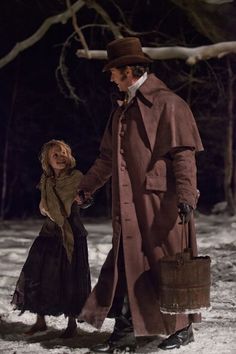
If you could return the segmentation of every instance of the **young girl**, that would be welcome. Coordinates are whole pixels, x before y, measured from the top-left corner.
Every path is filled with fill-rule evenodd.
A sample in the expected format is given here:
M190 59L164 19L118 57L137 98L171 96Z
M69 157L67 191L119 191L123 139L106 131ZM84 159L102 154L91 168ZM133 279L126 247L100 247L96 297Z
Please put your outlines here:
M87 233L80 219L78 204L73 202L82 176L81 172L75 169L75 160L71 153L70 147L61 140L52 140L43 145L40 158L43 171L39 186L41 192L40 211L46 218L38 237L34 241L22 270L13 296L12 304L23 313L26 309L38 315L36 321L26 334L32 335L37 332L47 330L45 315L57 316L63 314L68 318L68 324L66 330L62 333L61 338L72 337L76 332L76 322L75 318L80 312L91 289L87 244Z

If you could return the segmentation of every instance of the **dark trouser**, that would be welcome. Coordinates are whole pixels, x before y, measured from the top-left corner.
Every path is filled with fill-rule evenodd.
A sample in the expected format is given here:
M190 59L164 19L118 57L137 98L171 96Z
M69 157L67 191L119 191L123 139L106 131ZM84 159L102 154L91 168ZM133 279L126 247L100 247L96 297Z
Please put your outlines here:
M112 317L115 317L115 324L113 332L109 340L112 341L116 341L125 336L133 332L133 327L132 320L129 303L127 289L127 283L125 271L124 255L123 253L122 236L121 241L119 249L118 264L118 282L117 289L114 301L116 304L116 309Z
M96 346L92 348L93 352L98 353L114 353L117 349L118 352L129 351L131 354L136 348L136 340L134 334L132 321L128 298L126 278L122 242L119 249L118 264L118 280L115 294L112 305L108 317L115 318L115 325L112 333L108 339L103 343Z

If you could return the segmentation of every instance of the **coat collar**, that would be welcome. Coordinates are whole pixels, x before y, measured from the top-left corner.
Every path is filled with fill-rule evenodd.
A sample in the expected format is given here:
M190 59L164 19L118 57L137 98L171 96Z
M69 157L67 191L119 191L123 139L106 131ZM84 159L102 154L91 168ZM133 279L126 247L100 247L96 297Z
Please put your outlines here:
M154 98L156 94L157 91L162 90L169 90L166 85L153 74L149 74L147 78L141 86L137 89L136 93L136 97L144 104L150 108L153 104ZM118 106L122 106L124 102L123 100L119 99L117 101Z
M156 95L157 91L164 90L168 90L167 86L159 79L153 74L149 74L147 79L139 88L136 93L138 100L139 98L142 102L143 103L150 107L153 105L154 98Z

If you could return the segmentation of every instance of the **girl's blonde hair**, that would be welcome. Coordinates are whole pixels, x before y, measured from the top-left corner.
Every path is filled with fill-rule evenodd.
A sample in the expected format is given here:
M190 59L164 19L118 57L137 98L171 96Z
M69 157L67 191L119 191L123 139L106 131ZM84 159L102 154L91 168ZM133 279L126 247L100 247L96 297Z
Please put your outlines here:
M41 151L39 158L44 172L47 176L52 176L53 174L53 170L50 165L49 162L49 150L53 147L58 147L61 149L65 149L67 155L68 163L66 169L69 170L74 168L76 164L75 158L72 155L71 147L62 140L57 140L53 139L43 145Z

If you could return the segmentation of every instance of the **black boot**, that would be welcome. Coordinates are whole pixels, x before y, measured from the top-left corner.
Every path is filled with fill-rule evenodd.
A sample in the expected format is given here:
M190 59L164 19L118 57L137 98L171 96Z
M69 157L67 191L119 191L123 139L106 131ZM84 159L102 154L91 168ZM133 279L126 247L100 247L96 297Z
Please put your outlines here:
M191 324L187 327L182 329L171 335L167 338L161 343L159 344L158 348L165 350L175 349L176 348L180 348L180 346L184 346L194 341L193 330L192 331L192 326Z
M121 351L134 352L136 348L136 341L134 335L132 323L131 319L127 319L125 316L121 315L120 316L116 318L115 325L113 332L106 342L102 343L104 344L99 344L90 349L96 353L112 353L115 351Z

